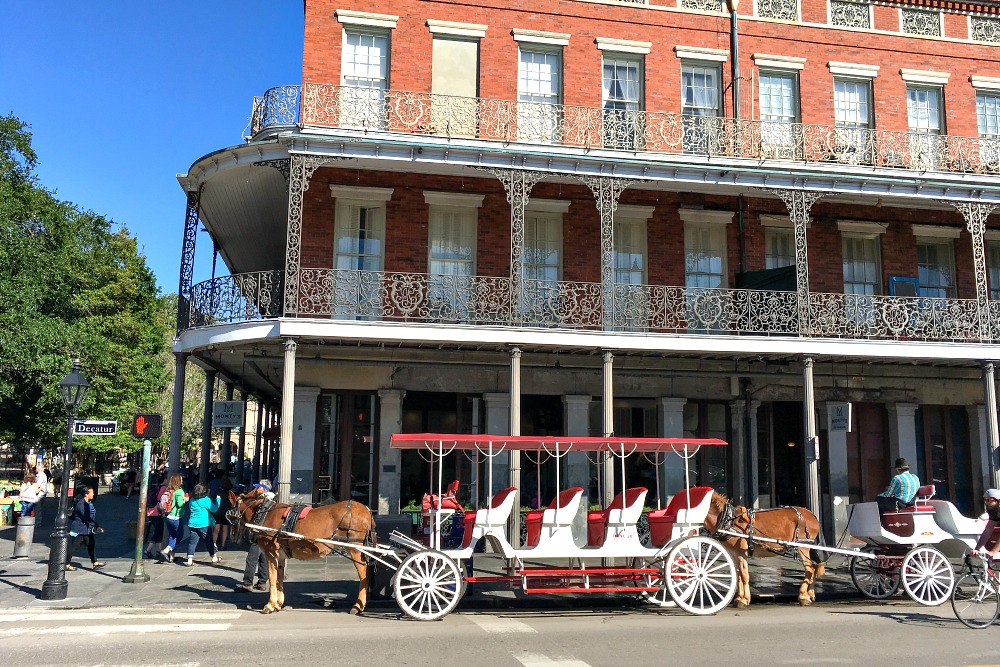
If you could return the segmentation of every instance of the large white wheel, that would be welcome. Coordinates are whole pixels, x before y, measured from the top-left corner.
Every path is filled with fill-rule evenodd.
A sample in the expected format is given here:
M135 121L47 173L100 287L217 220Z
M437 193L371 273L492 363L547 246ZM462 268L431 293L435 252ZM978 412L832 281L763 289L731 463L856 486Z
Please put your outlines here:
M459 601L463 592L463 581L456 562L437 550L423 550L411 554L401 563L393 580L394 596L402 611L412 618L426 621L440 619L452 611Z
M697 615L714 614L729 605L736 592L736 566L728 552L719 541L707 537L695 536L681 540L667 555L663 575L672 599L684 610Z
M673 600L666 584L665 565L666 559L659 559L650 561L639 561L636 566L651 569L658 569L657 573L648 573L643 576L641 583L647 587L660 587L656 592L642 591L641 596L644 601L652 605L663 608L672 608L678 606Z
M925 606L937 606L950 599L955 583L954 567L943 553L931 546L922 546L910 550L904 558L901 568L901 577L904 588L909 596L915 601Z
M855 556L851 558L850 571L852 580L856 588L865 596L872 599L886 599L895 594L900 585L900 561L898 557L894 558L880 554L871 547L866 547L863 552L876 555L876 557Z

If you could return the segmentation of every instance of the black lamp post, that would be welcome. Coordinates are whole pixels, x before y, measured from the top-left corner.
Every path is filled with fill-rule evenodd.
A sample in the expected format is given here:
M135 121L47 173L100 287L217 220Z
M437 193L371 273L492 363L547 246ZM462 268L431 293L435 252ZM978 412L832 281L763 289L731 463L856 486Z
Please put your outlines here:
M52 534L48 567L48 576L42 586L41 600L61 600L67 597L68 584L65 579L65 565L68 559L70 537L68 531L69 516L68 505L68 493L74 425L77 410L83 401L90 387L89 383L80 371L80 361L75 359L72 371L59 382L59 391L67 412L67 438L63 462L62 481L60 488L58 511L55 522L55 528Z

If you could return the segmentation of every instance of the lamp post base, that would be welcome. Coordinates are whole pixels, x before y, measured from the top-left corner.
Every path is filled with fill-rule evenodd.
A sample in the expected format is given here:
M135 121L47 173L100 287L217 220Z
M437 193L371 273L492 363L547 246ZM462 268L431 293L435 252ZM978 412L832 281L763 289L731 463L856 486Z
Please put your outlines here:
M54 601L66 599L68 590L68 582L64 580L60 581L47 581L43 583L40 598L42 600Z
M129 583L133 584L138 583L145 583L150 581L150 577L144 571L143 560L134 561L129 574L122 578L123 583Z

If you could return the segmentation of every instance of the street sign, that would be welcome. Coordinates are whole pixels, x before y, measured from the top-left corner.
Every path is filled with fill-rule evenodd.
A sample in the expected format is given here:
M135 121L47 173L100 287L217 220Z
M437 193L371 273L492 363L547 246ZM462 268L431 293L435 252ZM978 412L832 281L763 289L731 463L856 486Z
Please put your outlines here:
M78 436L87 435L98 436L113 436L117 434L117 421L76 420L74 423L73 435Z
M214 401L213 405L212 428L239 428L243 426L244 405L244 401Z
M132 436L140 440L149 439L155 439L161 437L162 433L162 415L155 413L141 413L135 415L133 419L132 430Z

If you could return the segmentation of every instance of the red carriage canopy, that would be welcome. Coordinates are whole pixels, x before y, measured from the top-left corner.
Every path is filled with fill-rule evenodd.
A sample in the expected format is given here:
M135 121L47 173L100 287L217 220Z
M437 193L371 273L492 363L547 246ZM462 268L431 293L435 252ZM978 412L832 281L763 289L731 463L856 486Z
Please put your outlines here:
M651 438L560 436L517 436L482 434L407 433L391 435L390 447L396 449L424 449L440 447L462 450L486 450L490 448L523 451L575 451L621 453L624 448L625 453L683 452L686 446L690 449L705 446L727 446L724 440L713 438Z

